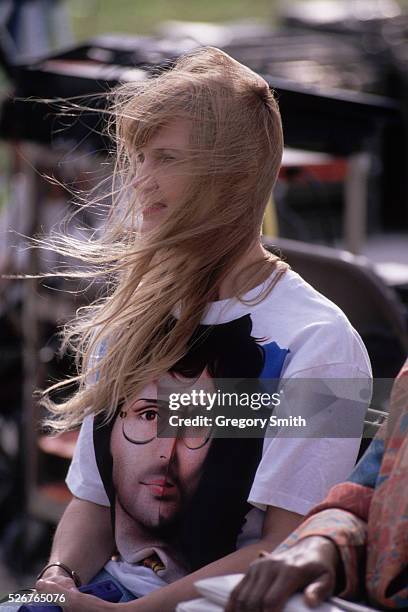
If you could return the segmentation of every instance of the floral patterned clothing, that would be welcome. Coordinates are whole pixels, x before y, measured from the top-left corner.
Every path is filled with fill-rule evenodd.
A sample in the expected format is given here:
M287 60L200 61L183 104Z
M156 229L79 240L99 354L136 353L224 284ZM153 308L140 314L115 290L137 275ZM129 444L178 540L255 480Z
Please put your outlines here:
M345 578L345 588L339 596L350 599L366 598L369 603L390 609L408 609L408 360L395 381L391 396L389 419L383 425L347 481L332 488L325 500L310 512L301 526L286 539L279 550L293 546L299 540L312 535L326 536L336 543L343 562Z

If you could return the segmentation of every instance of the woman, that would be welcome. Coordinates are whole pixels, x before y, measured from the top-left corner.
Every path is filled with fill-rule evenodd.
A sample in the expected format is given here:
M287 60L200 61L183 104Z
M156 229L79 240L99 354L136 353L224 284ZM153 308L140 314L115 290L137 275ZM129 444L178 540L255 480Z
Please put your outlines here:
M326 494L329 487L347 476L357 455L364 412L356 409L351 418L354 428L353 437L329 439L328 425L343 415L331 397L314 412L312 435L258 439L214 439L206 435L198 446L190 443L187 431L165 443L144 428L162 418L159 385L163 382L191 385L191 378L213 390L216 380L244 379L256 389L269 388L272 380L370 379L370 366L362 341L339 309L314 290L277 257L265 251L260 242L262 218L279 170L283 146L282 127L276 102L265 80L217 49L204 48L180 58L172 68L145 82L125 85L118 90L115 109L118 148L115 186L120 186L104 231L97 241L75 246L82 259L96 266L94 277L106 272L109 278L107 295L84 312L67 335L66 345L75 341L79 367L79 390L62 405L44 402L54 415L51 425L58 431L84 423L67 481L74 497L59 525L48 566L42 573L37 588L67 595L69 610L99 610L113 606L69 589L80 575L82 583L108 576L119 584L131 610L173 610L178 602L196 596L192 583L200 577L245 571L261 548L273 549L297 526L305 513ZM294 393L296 411L311 415L324 394L298 386ZM72 253L72 241L61 241L58 250Z

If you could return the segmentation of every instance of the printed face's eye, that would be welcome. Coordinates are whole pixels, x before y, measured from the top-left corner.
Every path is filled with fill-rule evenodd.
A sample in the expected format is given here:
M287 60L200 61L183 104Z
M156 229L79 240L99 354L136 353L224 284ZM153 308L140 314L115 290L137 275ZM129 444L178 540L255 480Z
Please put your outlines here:
M158 411L154 409L150 408L139 414L140 418L147 421L154 421L158 416Z
M158 408L154 405L155 406L150 406L137 409L133 411L132 416L135 419L140 422L152 422L159 417L159 412Z
M128 417L123 420L122 427L122 431L125 437L130 442L137 443L146 443L154 439L156 435L159 419L159 409L155 403L149 404L144 402L144 405L137 408L132 409Z

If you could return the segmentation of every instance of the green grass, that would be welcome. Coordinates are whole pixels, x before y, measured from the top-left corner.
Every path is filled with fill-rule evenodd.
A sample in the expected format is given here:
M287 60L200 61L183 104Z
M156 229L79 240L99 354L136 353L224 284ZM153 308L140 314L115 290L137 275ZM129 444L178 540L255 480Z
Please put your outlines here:
M210 21L219 22L253 17L268 21L273 21L275 4L274 0L69 0L68 4L72 20L75 35L77 40L82 40L95 35L110 32L123 32L135 34L148 34L153 32L156 25L163 21L170 20L201 21Z

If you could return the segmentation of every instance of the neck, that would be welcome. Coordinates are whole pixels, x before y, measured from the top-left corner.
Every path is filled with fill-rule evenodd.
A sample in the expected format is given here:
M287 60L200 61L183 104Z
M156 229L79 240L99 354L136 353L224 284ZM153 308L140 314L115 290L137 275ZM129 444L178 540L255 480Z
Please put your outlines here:
M242 292L242 290L248 291L266 280L272 272L275 265L275 259L272 260L270 255L263 247L259 239L245 254L238 262L234 268L226 278L221 283L218 293L218 299L225 299L233 297Z

